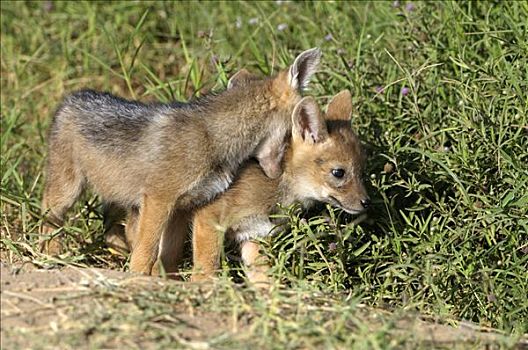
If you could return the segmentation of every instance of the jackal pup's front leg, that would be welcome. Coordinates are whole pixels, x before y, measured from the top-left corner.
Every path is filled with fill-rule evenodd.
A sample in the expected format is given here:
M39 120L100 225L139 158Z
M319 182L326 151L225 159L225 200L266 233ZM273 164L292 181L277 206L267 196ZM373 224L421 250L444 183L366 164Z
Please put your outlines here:
M154 265L158 257L159 247L160 241L163 234L167 227L172 209L173 201L164 196L158 195L143 195L143 199L140 208L139 218L135 240L131 255L130 266L130 270L134 272L139 272L145 274L151 274Z
M207 211L202 209L196 212L193 221L193 266L192 281L199 281L213 278L219 267L221 251L223 246L224 233L217 227L215 227L214 220L211 216L207 215Z
M268 286L272 283L269 275L270 269L270 263L268 257L261 253L261 246L258 242L250 240L240 242L241 256L246 268L246 275L249 281L257 287L263 288Z
M158 259L152 270L152 275L159 275L161 266L169 278L178 278L179 265L182 263L184 254L184 246L190 231L190 220L191 214L185 210L175 210L171 213L169 221L161 239L160 248L158 255Z

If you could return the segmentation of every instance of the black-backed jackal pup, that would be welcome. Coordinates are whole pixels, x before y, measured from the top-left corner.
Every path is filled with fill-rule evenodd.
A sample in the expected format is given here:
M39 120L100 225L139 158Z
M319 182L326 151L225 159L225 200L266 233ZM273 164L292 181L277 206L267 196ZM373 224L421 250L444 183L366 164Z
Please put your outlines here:
M48 215L42 230L44 234L50 234L56 226L63 224L64 214L74 203L87 183L105 202L128 211L127 228L133 238L130 270L148 274L157 272L154 265L157 259L168 266L177 266L172 260L180 258L174 252L179 251L187 232L188 212L203 205L228 188L241 163L252 155L256 155L268 177L280 176L280 165L285 137L291 131L291 113L301 98L300 92L306 87L320 60L320 50L315 48L300 54L289 69L279 72L276 76L263 79L235 79L229 88L219 94L206 96L192 103L147 104L123 99L110 94L91 91L81 91L66 97L56 113L50 130L46 185L41 209ZM51 253L56 253L60 244L49 239L43 246ZM160 244L163 235L165 241L162 250ZM243 71L238 75L248 75Z
M237 179L229 189L212 202L196 211L193 220L193 247L194 263L193 280L199 280L213 276L214 272L219 267L219 260L224 238L240 241L242 259L249 268L248 276L251 282L266 282L267 261L259 253L259 245L250 239L269 235L275 225L268 217L278 209L277 202L287 206L295 202L300 202L305 208L317 201L328 203L356 215L369 207L370 201L362 181L364 157L359 139L352 130L350 118L352 109L351 96L349 90L344 90L334 97L328 106L326 115L322 114L313 97L305 97L296 106L292 114L293 124L291 142L285 153L283 161L283 173L279 178L273 179L266 177L257 162L247 161L241 170Z

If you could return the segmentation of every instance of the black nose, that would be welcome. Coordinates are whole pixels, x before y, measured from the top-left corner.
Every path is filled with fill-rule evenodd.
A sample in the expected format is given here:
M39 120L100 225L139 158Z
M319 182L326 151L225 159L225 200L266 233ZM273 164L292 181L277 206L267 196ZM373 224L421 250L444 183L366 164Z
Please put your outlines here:
M361 200L361 204L365 209L369 207L371 203L370 197L369 199L368 197L366 198Z

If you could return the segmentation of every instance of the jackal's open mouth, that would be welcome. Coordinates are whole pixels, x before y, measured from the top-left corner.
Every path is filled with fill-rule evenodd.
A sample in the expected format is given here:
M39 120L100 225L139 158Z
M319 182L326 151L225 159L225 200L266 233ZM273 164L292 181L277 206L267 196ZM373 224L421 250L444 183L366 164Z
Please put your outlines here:
M347 208L341 204L341 203L339 200L332 196L329 196L330 204L331 204L338 207L348 213L354 215L359 214L365 211L365 209L364 208L360 209L353 209Z
M342 208L342 205L339 200L338 200L334 197L333 196L329 196L330 204L337 206L341 208Z

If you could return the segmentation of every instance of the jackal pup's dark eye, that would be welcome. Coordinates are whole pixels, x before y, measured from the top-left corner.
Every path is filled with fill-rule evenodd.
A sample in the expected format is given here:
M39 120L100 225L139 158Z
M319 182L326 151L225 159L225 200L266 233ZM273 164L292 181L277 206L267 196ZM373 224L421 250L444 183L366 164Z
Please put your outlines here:
M340 168L336 168L338 169L332 169L332 171L331 172L334 177L338 178L342 178L345 174L345 170Z

